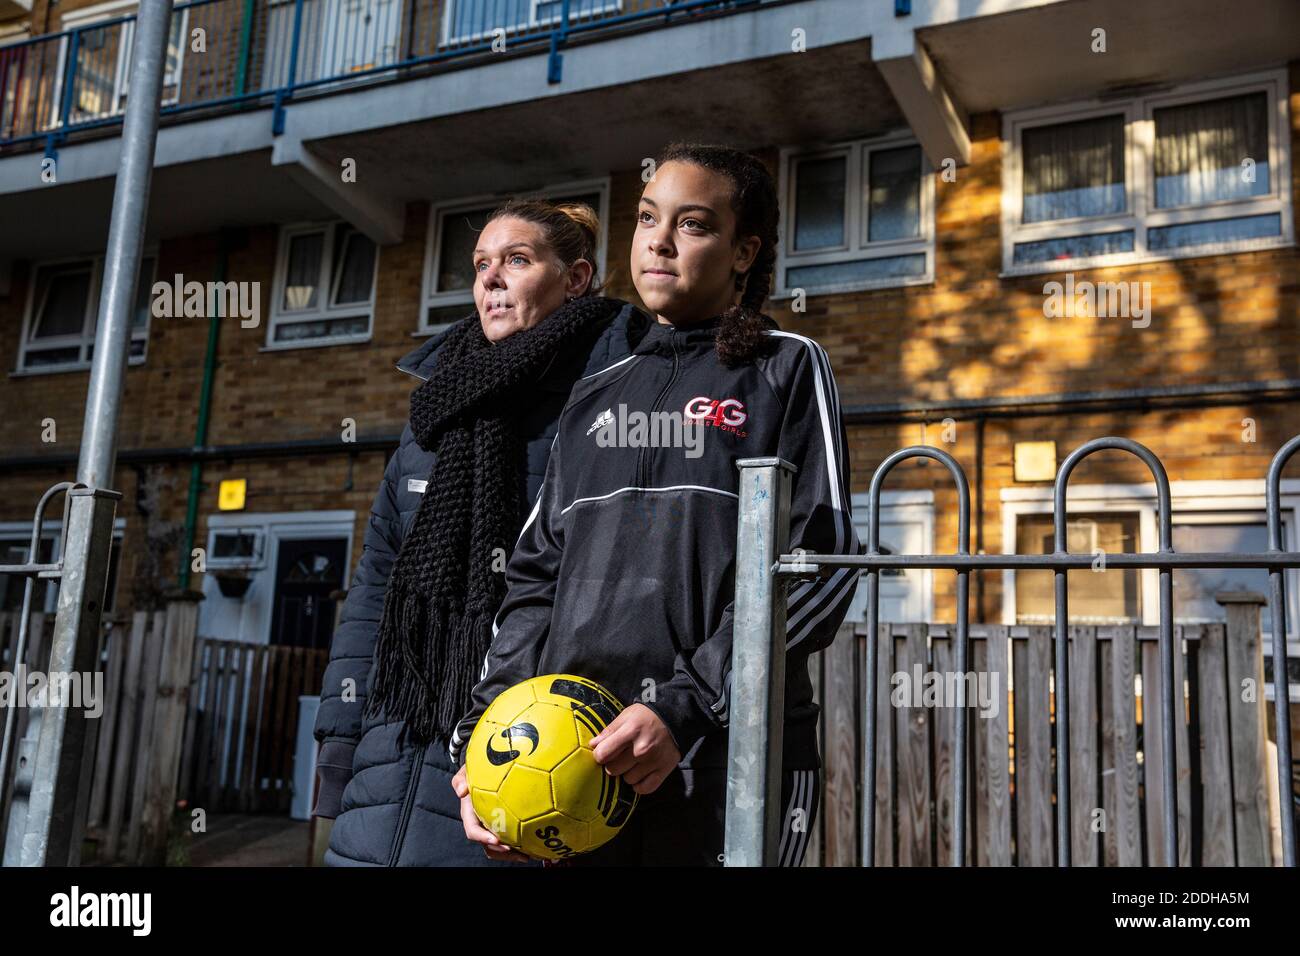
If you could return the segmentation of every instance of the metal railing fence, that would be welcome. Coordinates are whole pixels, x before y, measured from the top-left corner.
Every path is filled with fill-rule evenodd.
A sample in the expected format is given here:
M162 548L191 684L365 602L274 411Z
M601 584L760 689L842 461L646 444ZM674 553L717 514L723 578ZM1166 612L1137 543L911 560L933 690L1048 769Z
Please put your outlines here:
M401 79L436 69L480 62L483 57L521 51L548 50L547 83L562 80L562 49L573 40L665 25L698 16L733 12L758 6L764 0L190 0L173 6L163 85L161 115L233 111L253 105L273 105L273 132L283 132L285 105L297 95L360 83ZM0 149L45 141L50 156L70 134L120 124L128 97L136 14L88 23L0 47Z
M1093 568L1097 556L1066 551L1066 494L1070 476L1084 459L1100 450L1121 450L1139 458L1150 469L1157 490L1158 551L1104 555L1106 569L1156 569L1159 573L1159 639L1162 819L1164 860L1178 861L1172 571L1187 568L1250 568L1269 571L1278 781L1284 865L1295 867L1296 858L1287 655L1286 570L1300 568L1300 553L1286 551L1280 512L1281 472L1300 447L1300 434L1280 447L1268 468L1265 492L1269 551L1252 553L1178 553L1173 550L1170 482L1162 463L1150 449L1126 437L1092 439L1072 452L1061 465L1054 483L1054 552L1040 555L970 554L970 489L962 466L948 453L926 445L895 450L874 472L868 495L868 541L865 555L788 554L790 483L796 467L777 458L740 459L740 488L725 859L728 866L772 865L777 848L785 654L785 584L791 580L845 567L863 568L866 576L866 725L863 736L863 820L875 819L877 657L880 572L892 569L945 569L957 572L954 671L965 675L969 658L968 583L970 571L987 569L1052 570L1055 577L1055 674L1057 863L1071 866L1071 824L1070 713L1068 573ZM880 553L880 500L885 480L898 464L918 457L936 460L947 468L957 489L958 542L955 554L900 555ZM952 786L952 866L963 866L966 858L967 740L966 682L958 680L956 688ZM862 865L874 865L875 827L862 826Z

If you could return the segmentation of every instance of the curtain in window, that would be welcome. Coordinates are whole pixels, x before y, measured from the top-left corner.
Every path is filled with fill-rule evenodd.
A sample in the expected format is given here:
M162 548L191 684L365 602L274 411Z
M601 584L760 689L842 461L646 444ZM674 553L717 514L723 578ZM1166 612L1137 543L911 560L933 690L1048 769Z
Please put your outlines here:
M442 220L442 234L440 238L440 251L439 268L436 291L443 292L471 289L475 280L475 273L473 265L473 252L477 242L478 234L484 226L491 208L480 209L446 214Z
M55 267L42 270L38 282L38 311L31 335L32 339L66 335L81 335L85 323L91 276L89 264L66 267Z
M1246 95L1155 110L1155 145L1156 207L1173 207L1244 198L1269 193L1267 95L1261 92ZM1246 176L1246 159L1254 160L1252 181Z
M1124 151L1124 120L1121 115L1027 129L1022 135L1023 193L1023 222L1032 222L1107 215L1123 212L1126 207Z
M283 306L286 311L300 311L316 308L318 296L318 283L322 267L323 233L313 233L293 237L290 242Z
M340 228L342 255L336 254L335 260L339 275L333 304L340 305L369 302L374 278L375 245L368 237L354 230Z

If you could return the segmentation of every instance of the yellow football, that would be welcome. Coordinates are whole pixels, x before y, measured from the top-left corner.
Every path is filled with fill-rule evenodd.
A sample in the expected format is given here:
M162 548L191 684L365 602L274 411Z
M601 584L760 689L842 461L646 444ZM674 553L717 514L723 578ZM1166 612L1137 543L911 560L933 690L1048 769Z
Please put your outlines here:
M617 699L601 686L582 677L560 674L532 678L501 692L488 707L469 738L465 766L472 802L478 817L502 842L535 858L560 860L597 848L615 836L626 822L639 797L620 777L609 776L596 761L588 743L623 710Z

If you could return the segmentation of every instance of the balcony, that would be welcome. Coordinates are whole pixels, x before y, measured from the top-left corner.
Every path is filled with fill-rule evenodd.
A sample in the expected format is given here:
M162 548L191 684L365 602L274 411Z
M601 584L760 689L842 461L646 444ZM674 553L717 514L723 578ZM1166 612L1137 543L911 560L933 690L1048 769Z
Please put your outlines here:
M164 80L162 115L167 118L206 115L272 105L276 133L282 131L285 102L341 89L406 79L498 58L547 51L547 82L559 82L565 46L695 19L724 15L758 7L763 0L358 0L193 0L174 5ZM0 151L9 152L45 147L48 153L66 141L120 124L127 100L135 15L92 21L0 49Z

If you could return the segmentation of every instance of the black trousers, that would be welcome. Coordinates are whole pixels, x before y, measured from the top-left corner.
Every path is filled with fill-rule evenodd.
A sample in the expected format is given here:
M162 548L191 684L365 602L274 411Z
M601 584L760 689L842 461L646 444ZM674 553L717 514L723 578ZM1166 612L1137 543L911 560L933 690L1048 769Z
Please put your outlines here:
M642 796L623 830L604 846L558 865L581 866L723 866L726 772L724 768L685 769L678 767L653 794ZM786 770L782 777L782 817L779 862L780 866L800 866L815 824L820 794L820 770Z

